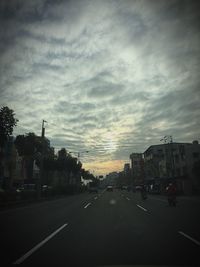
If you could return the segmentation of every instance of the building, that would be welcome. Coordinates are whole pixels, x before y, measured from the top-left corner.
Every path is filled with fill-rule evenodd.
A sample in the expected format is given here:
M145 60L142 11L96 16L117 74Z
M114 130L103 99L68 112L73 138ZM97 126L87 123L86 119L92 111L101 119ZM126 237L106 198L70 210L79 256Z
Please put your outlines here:
M124 174L127 175L129 174L130 170L130 164L129 163L125 163L124 166Z
M176 181L178 189L180 193L190 194L196 190L200 192L200 186L197 178L193 170L195 162L198 162L200 159L200 146L197 140L192 143L174 143L172 142L167 144L153 145L148 148L144 153L145 169L145 178L149 183L156 184L160 184L161 188L161 192L164 189L168 182L173 179Z
M112 186L116 185L116 182L119 174L117 172L113 172L109 173L107 176L106 174L105 183L106 187L108 185L114 185Z
M132 174L133 182L134 185L138 185L144 182L144 161L143 154L141 153L133 153L130 155L131 163L131 170Z

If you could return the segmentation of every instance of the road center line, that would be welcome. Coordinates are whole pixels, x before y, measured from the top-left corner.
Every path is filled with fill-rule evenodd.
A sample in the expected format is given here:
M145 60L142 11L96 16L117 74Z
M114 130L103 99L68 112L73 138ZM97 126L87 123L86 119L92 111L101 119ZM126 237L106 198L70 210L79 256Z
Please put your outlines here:
M86 208L90 205L92 204L90 203L89 203L85 206L83 207Z
M12 264L20 264L30 256L37 250L47 242L59 232L65 227L68 225L67 223L63 225L55 231L42 241L30 250L17 260Z
M126 197L127 200L130 200L130 198Z
M146 209L141 206L137 204L138 207L145 211L148 211Z
M182 235L192 241L199 246L200 246L200 242L196 240L188 235L181 231L177 232Z

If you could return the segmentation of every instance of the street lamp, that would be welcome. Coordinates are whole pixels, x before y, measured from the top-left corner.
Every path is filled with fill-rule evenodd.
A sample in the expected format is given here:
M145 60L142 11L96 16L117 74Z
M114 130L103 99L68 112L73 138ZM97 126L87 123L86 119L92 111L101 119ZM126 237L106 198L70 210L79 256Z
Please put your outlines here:
M89 153L89 151L87 150L85 151L71 151L68 153L73 153L77 154L78 162L80 159L80 154L85 153Z

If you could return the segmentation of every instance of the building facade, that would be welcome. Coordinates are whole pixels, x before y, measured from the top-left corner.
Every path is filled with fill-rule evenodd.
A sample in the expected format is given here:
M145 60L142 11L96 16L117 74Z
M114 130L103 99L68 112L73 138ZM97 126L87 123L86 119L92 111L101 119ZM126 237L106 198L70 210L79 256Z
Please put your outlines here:
M133 153L130 155L131 165L131 173L134 185L138 185L142 183L144 183L144 177L145 179L144 172L144 162L143 153Z
M194 172L194 164L200 160L200 146L197 140L190 143L172 143L156 145L151 146L144 152L145 172L145 177L146 181L152 181L155 185L155 183L160 184L162 192L168 182L173 179L176 181L178 189L180 193L190 194L196 190L200 192L200 187L198 179Z

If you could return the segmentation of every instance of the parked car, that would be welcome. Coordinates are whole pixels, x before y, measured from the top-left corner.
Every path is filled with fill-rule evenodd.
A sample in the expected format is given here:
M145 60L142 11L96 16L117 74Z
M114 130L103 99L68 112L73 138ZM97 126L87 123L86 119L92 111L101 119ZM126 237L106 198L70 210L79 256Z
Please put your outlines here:
M37 193L36 189L36 185L34 184L25 184L20 188L18 189L21 191L21 195L23 199L31 199L36 197Z
M52 186L44 185L42 187L42 194L45 196L50 196L52 193Z

